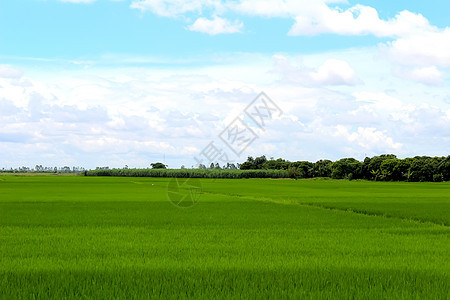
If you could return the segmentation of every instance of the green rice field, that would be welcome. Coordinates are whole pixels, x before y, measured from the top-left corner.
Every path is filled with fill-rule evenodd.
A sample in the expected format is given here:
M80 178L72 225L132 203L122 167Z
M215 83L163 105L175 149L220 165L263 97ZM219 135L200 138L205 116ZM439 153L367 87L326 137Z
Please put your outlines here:
M0 176L0 299L185 299L325 299L343 298L372 299L448 299L450 276L450 183L425 183L271 179L198 179L202 189L196 189L197 203L189 208L176 206L168 200L169 178L138 178L63 176ZM178 193L191 195L191 187L182 185Z

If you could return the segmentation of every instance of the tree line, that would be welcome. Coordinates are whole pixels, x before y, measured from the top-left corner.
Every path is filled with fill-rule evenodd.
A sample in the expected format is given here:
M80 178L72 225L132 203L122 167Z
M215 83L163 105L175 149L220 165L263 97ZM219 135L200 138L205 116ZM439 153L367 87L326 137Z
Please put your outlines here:
M351 180L360 179L378 181L404 181L417 182L432 181L437 182L450 181L450 155L446 157L437 157L419 156L401 159L392 154L384 154L379 156L367 157L362 162L352 158L344 158L336 161L326 160L320 160L316 162L302 161L291 162L282 158L274 159L267 159L264 155L254 158L250 156L241 164L227 164L222 167L217 163L212 163L208 169L204 164L197 168L187 169L183 166L179 169L167 169L166 165L158 162L151 164L152 169L129 169L128 167L121 169L97 168L96 170L81 172L87 176L117 176L140 177L175 177L184 178L188 177L199 178L290 178L298 179L305 178L322 178L345 179Z
M71 168L67 166L61 167L47 167L40 165L36 165L34 168L25 166L20 167L16 168L5 169L5 168L0 169L0 173L80 173L85 171L85 168L81 167L76 167L74 166Z
M416 156L412 158L399 159L394 154L384 154L379 156L367 157L363 161L359 161L353 158L344 158L336 161L326 160L320 160L316 162L302 161L291 162L280 158L276 160L272 158L268 160L264 155L254 158L250 156L246 161L240 165L240 170L261 169L268 169L285 170L290 178L305 178L328 177L336 179L361 179L379 181L405 181L418 182L431 181L438 182L450 180L450 156L442 157Z

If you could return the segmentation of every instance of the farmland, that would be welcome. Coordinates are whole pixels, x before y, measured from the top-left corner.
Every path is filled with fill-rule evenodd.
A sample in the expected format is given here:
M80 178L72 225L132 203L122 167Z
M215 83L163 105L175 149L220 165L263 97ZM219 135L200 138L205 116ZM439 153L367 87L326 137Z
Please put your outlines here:
M168 178L54 176L32 177L0 176L0 299L67 298L196 298L350 298L414 298L445 299L449 296L450 267L449 263L450 183L369 182L365 181L265 179L200 179L202 190L198 203L190 208L178 208L167 199Z

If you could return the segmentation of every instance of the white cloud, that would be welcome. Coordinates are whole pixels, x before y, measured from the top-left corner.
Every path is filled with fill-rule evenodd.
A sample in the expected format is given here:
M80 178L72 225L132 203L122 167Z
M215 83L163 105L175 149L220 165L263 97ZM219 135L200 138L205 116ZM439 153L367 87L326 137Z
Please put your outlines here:
M219 9L222 5L220 0L215 1L213 0L200 1L196 0L143 0L139 1L133 1L130 6L132 8L138 9L142 11L149 11L157 15L168 17L177 17L183 15L187 13L195 13L200 14L203 9Z
M329 33L345 35L360 35L371 34L380 37L392 37L409 35L412 33L431 31L434 27L429 24L428 20L420 14L415 14L408 11L402 11L393 18L388 20L380 20L377 10L371 7L362 5L356 5L344 11L337 8L331 8L324 3L317 3L314 9L309 9L298 12L294 17L296 21L288 33L291 35L316 35L325 33Z
M3 150L2 167L47 163L59 165L70 164L92 167L103 165L121 167L126 164L139 167L161 159L165 152L168 165L176 168L183 164L190 167L194 163L193 156L200 151L222 131L235 116L239 114L258 92L265 91L284 111L283 117L271 123L244 155L260 155L313 160L321 158L335 159L351 156L362 159L365 153L372 155L388 152L404 155L438 154L449 150L450 105L441 100L449 94L444 86L425 87L400 80L388 73L389 67L380 73L379 62L367 58L367 49L359 52L341 52L302 56L302 62L295 61L295 57L275 56L262 56L251 61L244 54L238 60L204 67L194 66L174 69L134 68L119 67L102 69L94 66L87 70L79 69L62 72L28 71L20 79L29 79L30 87L17 84L16 79L0 78L0 146ZM356 73L364 79L364 84L353 85ZM394 85L398 92L379 92ZM276 70L285 79L280 81L273 71L274 60ZM433 136L437 142L431 145L425 137ZM366 64L362 70L358 63L362 58ZM350 59L357 68L357 72L347 63Z
M381 48L388 56L392 61L405 65L412 65L427 66L434 65L442 67L450 67L450 28L448 27L443 30L439 30L431 31L409 35L388 43Z
M377 10L371 7L359 4L345 10L328 6L334 3L346 3L346 1L334 0L327 1L323 0L251 0L231 1L209 0L196 1L192 0L144 0L132 2L130 7L144 11L150 11L155 14L167 17L176 17L192 13L203 16L208 11L210 15L219 16L227 12L246 15L272 18L276 17L294 19L295 23L289 31L289 35L316 35L326 33L346 35L357 35L372 34L379 37L391 37L406 36L412 33L428 32L436 29L429 24L428 20L420 14L416 14L405 10L397 14L394 18L386 20L380 19ZM203 22L208 19L203 17L199 19Z
M337 59L328 59L316 69L307 67L302 64L296 65L292 64L288 58L282 55L274 55L275 65L275 71L282 76L283 80L294 83L304 85L354 85L361 82L357 77L353 68L345 61Z
M198 18L192 25L188 26L188 30L195 31L205 33L212 35L222 34L237 33L241 32L243 27L243 23L238 21L230 22L229 20L215 16L214 18L210 20L205 18Z
M376 112L390 113L393 112L403 111L407 109L402 101L398 99L383 92L368 92L364 91L362 92L356 92L352 94L355 96L356 101L360 102L363 107L371 111Z
M23 72L20 70L12 67L8 65L0 65L0 78L20 78L23 76Z
M296 1L262 0L245 0L243 1L238 1L229 3L229 9L243 14L255 16L270 17L279 17L286 18L292 15L293 12L292 9L296 10L304 4L304 1ZM316 2L312 1L311 5L314 6Z
M437 68L450 68L450 27L442 29L433 26L421 13L414 13L407 10L400 11L392 18L382 19L374 7L358 4L346 9L331 6L332 4L341 3L349 4L344 0L244 0L234 1L212 0L142 0L132 2L131 7L144 11L150 11L155 14L167 17L177 17L184 16L186 21L193 17L197 18L193 24L185 27L189 30L214 35L225 33L238 33L243 31L243 22L236 20L232 22L222 17L225 13L268 18L283 18L295 20L294 25L288 30L288 35L297 36L310 36L324 34L351 35L373 35L377 37L391 38L395 40L378 45L385 57L394 64L394 74L405 79L430 85L442 84L444 74ZM290 81L309 84L348 85L354 85L361 81L356 79L350 66L334 61L329 61L319 69L307 71L304 67L300 72L293 67L279 67L284 69L285 76ZM415 66L415 68L407 68L395 66L395 64L406 66Z
M428 20L423 15L405 10L401 11L391 18L387 19L381 19L378 12L374 7L358 4L346 9L331 6L337 3L348 3L344 0L244 0L234 1L212 0L142 0L132 2L130 7L144 11L149 11L157 15L168 17L183 17L187 23L192 17L196 18L194 23L185 27L186 29L211 35L239 33L243 31L243 22L238 20L231 21L223 17L224 13L269 18L283 18L295 20L294 24L288 31L288 35L297 36L310 36L324 34L351 35L373 35L377 37L391 38L395 40L379 45L382 52L392 63L407 66L419 66L423 69L416 68L405 71L395 67L396 75L405 79L430 85L442 83L443 74L436 68L450 68L450 28L440 29L430 24ZM315 71L311 69L308 74L304 68L301 72L291 67L286 68L288 80L301 82L334 85L354 85L359 82L355 77L351 67L347 64L334 61L330 61Z
M354 71L347 62L341 60L333 59L327 59L317 70L317 71L312 73L311 76L313 80L321 84L330 85L353 85L359 82L356 76Z
M444 83L443 76L444 76L443 72L439 71L435 66L430 66L428 67L404 68L399 68L394 72L397 76L417 82L422 83L428 85L439 85Z
M336 128L336 135L346 138L350 143L356 143L360 146L367 150L377 151L381 153L387 153L393 151L397 151L401 149L402 143L394 142L393 138L388 136L385 131L380 131L375 128L370 128L358 127L357 131L351 132L345 127L339 124Z

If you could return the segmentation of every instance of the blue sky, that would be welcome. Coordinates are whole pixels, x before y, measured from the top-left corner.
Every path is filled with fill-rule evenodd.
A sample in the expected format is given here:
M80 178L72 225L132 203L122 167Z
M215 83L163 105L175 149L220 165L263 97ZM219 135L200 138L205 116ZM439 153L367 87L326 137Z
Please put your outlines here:
M187 55L194 55L227 52L255 52L270 53L274 52L303 53L311 53L351 47L372 46L381 40L370 35L358 36L345 36L329 34L306 37L301 36L293 37L286 36L289 28L293 23L292 19L251 16L234 13L226 13L231 19L238 18L246 25L242 34L210 36L184 29L190 23L184 18L194 18L199 13L190 13L182 17L162 17L149 12L130 8L130 1L109 1L101 0L88 3L70 3L51 0L44 1L34 0L1 1L0 22L1 30L1 53L6 56L40 57L49 58L95 58L105 54L113 53L183 57ZM430 3L422 1L354 1L333 4L344 9L356 4L373 5L382 19L393 18L399 11L406 10L422 14L434 25L440 27L448 26L448 13L450 6L448 1L441 0Z
M394 153L401 157L417 155L447 155L450 148L450 91L449 82L450 54L449 1L375 1L305 0L291 1L275 0L201 1L155 0L118 1L96 0L17 0L0 2L0 128L0 168L39 164L95 167L99 165L144 167L165 157L170 167L194 164L195 158L260 91L264 91L283 108L283 115L270 123L270 129L258 132L259 139L234 161L243 161L247 155L265 155L298 160L336 159L351 156L361 159L366 155Z

